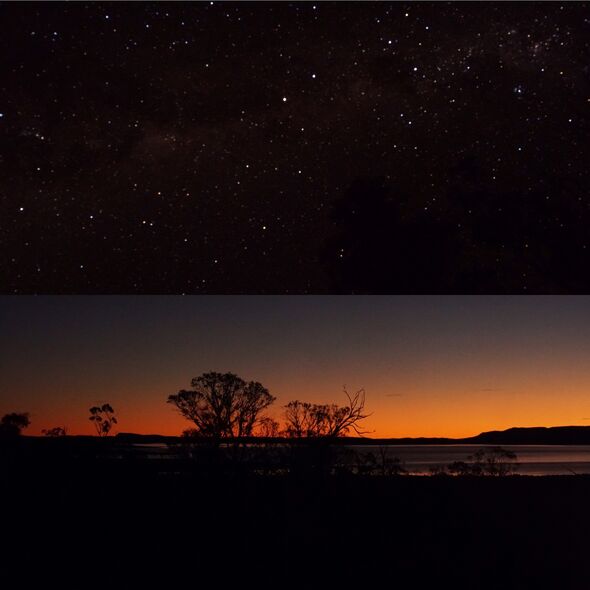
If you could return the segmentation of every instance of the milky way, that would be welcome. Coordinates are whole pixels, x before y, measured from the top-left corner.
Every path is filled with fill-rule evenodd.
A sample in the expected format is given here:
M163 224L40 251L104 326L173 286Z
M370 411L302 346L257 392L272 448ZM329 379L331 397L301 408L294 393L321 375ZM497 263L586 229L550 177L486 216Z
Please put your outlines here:
M99 293L512 292L578 292L588 290L589 234L590 9L583 3L134 3L7 3L0 6L2 77L0 92L0 285L3 292Z

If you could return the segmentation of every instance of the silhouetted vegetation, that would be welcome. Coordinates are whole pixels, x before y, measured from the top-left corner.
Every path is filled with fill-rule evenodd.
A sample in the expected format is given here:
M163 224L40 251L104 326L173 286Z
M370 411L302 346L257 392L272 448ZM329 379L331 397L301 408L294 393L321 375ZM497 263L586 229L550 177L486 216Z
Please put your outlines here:
M353 468L349 462L342 462L342 453L335 453L330 441L344 436L351 430L360 436L366 432L360 429L360 422L369 416L364 412L365 400L365 393L362 389L351 395L344 389L349 402L345 407L334 404L313 404L296 400L289 402L284 408L285 427L281 434L291 441L305 440L306 444L291 445L288 456L287 471L305 476L312 474L326 475L339 471L351 471L361 473L358 464Z
M314 437L324 437L333 438L346 435L351 429L358 435L367 434L359 426L360 422L370 415L364 413L365 399L365 392L361 389L352 396L344 389L349 402L347 406L339 406L335 404L313 404L297 400L289 402L285 407L285 419L286 423L285 432L286 436L291 438Z
M333 464L331 467L331 473L335 475L351 475L377 477L393 477L409 474L399 458L393 455L390 448L383 446L378 446L375 452L364 449L360 450L348 447L338 447L333 454Z
M259 420L258 430L257 430L256 434L261 437L270 438L275 438L281 435L280 426L279 422L269 416L265 416Z
M176 407L181 415L195 424L193 435L215 439L236 439L252 435L257 422L262 418L261 413L276 400L259 382L247 382L232 373L208 372L191 380L192 390L182 390L168 397L168 402Z
M391 452L389 448L385 446L379 446L375 454L369 453L370 460L373 470L382 476L390 476L406 474L407 470L403 466L399 458L391 455Z
M0 420L0 437L5 438L12 438L21 435L23 429L27 428L30 424L29 413L10 413L4 415Z
M57 426L49 429L42 429L42 434L43 432L44 436L51 437L59 437L66 436L67 434L67 429L64 427Z
M451 463L447 468L451 474L460 475L470 475L503 476L515 473L518 467L517 459L517 455L513 452L497 446L495 447L478 449L473 455L468 456L467 462L459 461Z
M354 554L354 568L361 562L363 583L376 586L393 569L398 577L412 577L412 588L437 588L451 576L454 588L507 589L551 587L570 589L586 557L586 531L590 524L590 477L406 477L393 449L356 448L331 440L328 446L336 450L331 468L290 470L290 449L313 449L318 439L291 439L289 445L252 440L238 469L226 461L223 469L210 467L212 445L193 440L189 448L196 454L181 455L174 446L153 457L149 449L119 437L84 437L18 437L0 451L0 484L6 508L2 527L12 535L4 550L5 561L19 555L40 564L49 559L54 566L42 572L45 578L64 573L70 564L63 558L83 561L90 550L98 554L108 548L110 561L136 581L142 575L165 574L168 584L181 585L182 577L209 568L228 579L239 565L239 578L283 583L287 587L304 587L323 573L343 587L350 587L350 575L332 565ZM190 568L174 567L170 564L190 564ZM225 453L231 445L222 445L218 451Z
M114 414L113 408L107 403L106 403L101 406L95 406L90 408L90 415L89 420L93 422L96 430L99 437L104 437L108 436L114 424L117 424L117 420Z
M106 437L115 421L113 408L107 404L90 411L100 436L65 436L65 426L46 429L43 437L18 437L3 442L0 454L0 484L10 510L2 523L7 527L13 512L29 543L37 532L52 531L51 544L44 540L27 551L27 559L47 557L57 564L65 551L71 559L84 559L90 548L107 549L134 575L161 567L169 583L182 584L170 563L191 564L191 571L228 568L227 557L229 551L242 580L287 580L286 586L306 587L318 572L329 572L328 588L341 570L332 566L353 550L355 564L363 562L363 584L371 573L415 576L420 571L418 587L435 587L439 578L453 576L453 587L485 588L536 588L539 555L548 555L555 574L553 588L568 588L569 567L583 559L584 526L590 526L590 511L585 500L590 490L590 476L558 478L500 477L516 473L516 454L501 447L482 447L465 459L438 471L446 477L411 477L411 468L401 462L394 447L357 437L348 439L346 433L363 434L362 421L366 418L364 390L348 396L347 406L312 404L296 401L286 405L285 427L263 412L275 399L261 384L249 384L233 374L207 373L193 380L193 391L172 397L171 403L196 426L177 438L126 434ZM128 565L131 547L158 549L154 565ZM26 428L28 415L11 414L1 422ZM342 586L347 587L351 573L343 576ZM556 504L554 497L566 497L569 501ZM117 523L117 535L113 535L112 523ZM183 538L179 544L166 541Z

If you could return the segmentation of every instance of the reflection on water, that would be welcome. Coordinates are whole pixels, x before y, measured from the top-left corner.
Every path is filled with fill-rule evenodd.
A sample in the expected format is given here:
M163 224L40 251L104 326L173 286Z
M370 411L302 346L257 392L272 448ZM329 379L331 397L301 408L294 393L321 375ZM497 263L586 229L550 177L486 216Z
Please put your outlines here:
M590 474L590 445L509 445L501 447L516 453L519 466L517 473L525 475L549 475ZM443 467L455 461L464 461L479 449L495 445L387 445L387 454L389 458L398 457L406 469L413 474L430 474L431 468ZM141 451L149 458L173 458L177 455L176 451L164 444L134 444L134 448ZM378 453L380 447L369 445L346 445L358 452L369 452Z

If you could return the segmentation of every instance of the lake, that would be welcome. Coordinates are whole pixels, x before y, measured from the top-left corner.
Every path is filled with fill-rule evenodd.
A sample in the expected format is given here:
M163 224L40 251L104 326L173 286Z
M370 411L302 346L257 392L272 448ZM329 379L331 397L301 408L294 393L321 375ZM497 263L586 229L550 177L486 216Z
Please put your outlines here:
M519 466L517 473L525 475L555 475L590 474L590 445L501 445L505 449L516 453ZM430 467L443 467L455 461L464 461L479 449L495 445L386 445L389 457L398 457L406 469L413 474L430 474ZM163 444L137 444L133 447L154 458L173 458L177 453ZM379 453L379 446L359 445L346 445L357 452L368 452Z
M517 461L520 465L517 473L525 475L539 475L590 474L590 445L502 445L503 448L517 454ZM431 467L441 467L455 461L464 461L479 449L496 445L387 445L389 457L398 457L408 471L418 474L428 474ZM371 447L356 445L351 448L360 451L365 450L370 451ZM373 452L378 451L378 447L373 447Z

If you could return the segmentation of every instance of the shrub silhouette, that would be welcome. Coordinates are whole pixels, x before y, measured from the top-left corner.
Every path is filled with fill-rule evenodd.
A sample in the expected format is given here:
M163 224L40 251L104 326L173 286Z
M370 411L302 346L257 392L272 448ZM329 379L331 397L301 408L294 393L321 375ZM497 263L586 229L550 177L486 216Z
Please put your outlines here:
M67 435L67 431L66 427L62 427L58 426L53 428L47 429L42 429L42 433L47 437L60 437L65 436Z
M403 475L408 473L402 464L401 460L397 457L390 455L390 449L386 446L379 446L376 450L376 452L364 450L357 451L349 448L343 448L338 450L336 461L336 473L344 474L342 473L369 476L376 476L387 477Z
M397 457L390 457L389 448L385 446L379 446L377 450L375 465L373 471L375 473L382 476L389 476L405 474L407 471L403 466L401 460Z
M448 465L448 471L453 474L460 475L470 475L503 476L515 473L518 468L517 455L513 452L498 446L487 448L481 448L472 455L467 457L468 461L457 461Z

